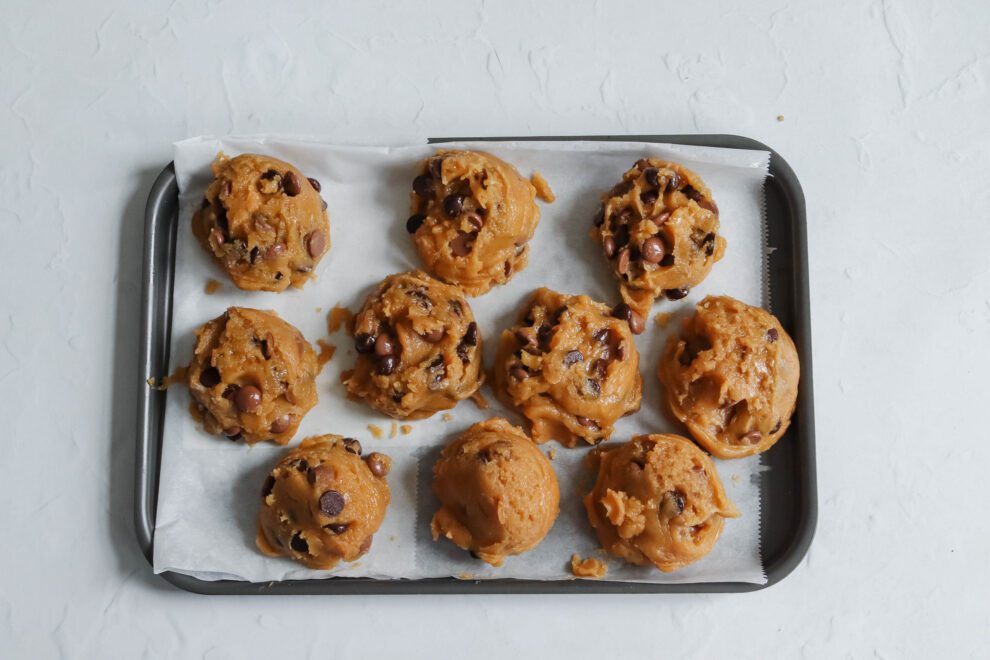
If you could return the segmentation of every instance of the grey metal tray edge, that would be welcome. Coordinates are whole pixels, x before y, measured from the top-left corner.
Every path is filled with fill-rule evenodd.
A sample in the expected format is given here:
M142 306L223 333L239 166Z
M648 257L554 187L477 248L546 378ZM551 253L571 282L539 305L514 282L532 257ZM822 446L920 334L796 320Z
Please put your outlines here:
M627 135L619 136L546 136L470 138L432 138L430 143L466 140L507 141L638 141L763 150L772 154L766 188L769 244L778 248L771 258L770 282L775 312L794 339L802 364L802 379L794 422L785 439L763 456L769 468L763 481L764 501L775 501L781 506L763 507L761 514L761 537L767 581L764 585L733 582L678 584L652 584L567 580L563 581L426 579L422 580L378 580L367 578L342 578L256 583L228 580L206 581L170 571L159 575L181 589L202 594L296 594L601 593L721 593L758 591L783 580L802 561L812 541L818 520L806 215L803 191L790 165L775 151L757 140L733 135ZM174 168L170 162L153 184L145 211L144 257L141 308L140 383L135 474L135 531L143 554L152 565L159 454L166 393L144 385L146 379L166 374L170 341L174 250L178 220L178 191ZM790 483L774 478L788 473L795 478ZM786 218L778 223L778 212Z

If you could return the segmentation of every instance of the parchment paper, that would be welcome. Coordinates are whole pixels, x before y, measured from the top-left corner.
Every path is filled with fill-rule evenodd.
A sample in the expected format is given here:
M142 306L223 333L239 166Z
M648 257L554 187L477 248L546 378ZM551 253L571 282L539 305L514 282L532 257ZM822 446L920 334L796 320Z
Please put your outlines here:
M581 462L588 448L568 449L550 441L541 448L557 450L553 463L561 486L561 514L540 546L493 569L446 541L432 542L428 524L437 504L431 492L431 466L441 447L474 422L498 414L521 426L523 418L499 405L486 383L482 390L492 407L482 411L471 401L460 402L446 422L441 415L413 423L413 433L389 438L391 420L362 404L348 401L338 375L353 365L355 353L344 329L328 337L326 315L336 303L355 311L383 276L420 266L405 226L416 162L434 152L434 146L352 147L261 137L222 139L196 138L175 144L175 164L180 190L180 220L177 240L170 372L190 361L195 328L233 305L275 310L314 343L320 338L337 346L336 354L318 378L319 403L304 419L292 445L308 435L330 432L359 438L366 449L387 452L395 462L388 478L393 499L370 552L358 561L325 572L305 569L288 559L266 557L255 549L255 519L263 477L286 449L265 443L250 447L206 434L190 417L188 391L181 383L168 390L162 454L154 555L155 572L175 571L206 579L274 580L336 576L568 579L571 553L603 558L579 500L594 478ZM618 422L612 441L625 441L637 433L677 431L660 413L661 390L654 373L664 341L694 304L707 294L728 294L750 304L761 305L763 266L763 183L770 155L766 152L637 143L579 142L466 143L458 146L488 150L514 164L525 177L540 170L558 197L553 205L540 202L542 218L531 246L530 264L507 284L470 301L482 333L486 366L492 364L497 338L532 291L541 286L615 303L618 290L588 232L602 192L610 188L639 157L652 155L677 161L696 171L710 187L721 210L721 232L728 241L726 254L704 283L679 302L661 301L653 311L675 313L665 329L648 320L646 332L636 338L645 383L641 411ZM229 155L255 151L287 160L321 182L330 213L332 248L317 269L317 280L280 294L236 290L195 241L190 230L191 215L211 177L209 166L219 150ZM744 516L727 521L721 538L708 557L671 575L609 559L608 580L656 582L765 581L759 546L759 457L716 462L727 492ZM209 277L225 283L219 292L206 296L204 286ZM380 441L372 438L367 425L375 424L387 433Z

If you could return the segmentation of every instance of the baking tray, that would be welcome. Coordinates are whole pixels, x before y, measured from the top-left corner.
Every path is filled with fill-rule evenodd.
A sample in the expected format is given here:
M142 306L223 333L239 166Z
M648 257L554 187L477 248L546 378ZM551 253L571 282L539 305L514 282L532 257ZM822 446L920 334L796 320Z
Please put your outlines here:
M677 584L630 583L587 580L464 580L445 578L413 580L378 580L370 578L336 578L255 583L231 580L207 581L174 572L163 572L161 577L180 588L201 594L412 594L441 593L691 593L747 592L763 589L784 579L804 557L812 541L817 519L817 502L811 337L805 201L800 184L787 162L771 148L753 139L731 135L626 135L612 136L433 138L430 143L457 141L637 141L770 151L771 157L765 188L768 245L776 248L769 257L768 282L772 310L795 341L803 369L796 411L786 435L762 457L768 469L762 473L761 545L767 580L765 585L736 582ZM141 323L140 367L135 490L135 524L137 537L145 557L152 563L160 454L167 392L146 386L147 379L168 374L171 333L173 272L178 215L178 187L173 165L169 164L154 182L146 208Z

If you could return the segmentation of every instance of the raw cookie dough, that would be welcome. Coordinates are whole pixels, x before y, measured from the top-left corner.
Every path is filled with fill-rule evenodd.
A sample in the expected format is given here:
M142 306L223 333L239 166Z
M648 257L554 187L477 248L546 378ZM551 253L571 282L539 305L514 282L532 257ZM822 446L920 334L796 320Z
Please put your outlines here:
M621 297L634 311L646 319L655 299L664 294L670 299L684 298L691 288L701 283L724 253L726 242L719 234L719 212L709 190L696 174L678 164L652 158L643 158L623 175L623 179L605 195L591 232L592 239L599 243L620 285Z
M314 569L330 569L340 561L353 561L370 550L373 536L382 523L391 496L386 477L391 466L391 458L375 451L361 459L361 444L356 440L335 435L321 435L307 438L278 462L266 478L261 494L262 500L258 515L257 547L268 556L287 556Z
M399 419L421 419L455 406L457 402L474 394L483 382L481 337L470 307L459 288L440 282L420 271L388 276L368 298L354 321L355 345L358 354L353 373L347 383L348 397L362 400L383 413Z
M621 417L640 408L642 380L639 370L639 356L628 324L612 315L608 307L585 296L569 296L540 287L521 310L517 324L502 333L493 371L494 389L500 400L519 411L531 422L533 440L543 442L552 438L572 448L580 440L595 444L611 436L614 423Z
M220 153L212 165L214 180L207 189L201 206L192 217L193 233L205 249L238 287L245 290L284 291L289 285L301 288L330 246L329 216L320 194L321 186L317 179L308 179L295 167L283 161L260 155L246 154L230 158Z
M406 226L428 271L445 282L459 286L469 295L474 296L487 292L493 285L507 283L513 275L527 265L528 243L535 231L541 215L535 201L536 189L513 166L490 154L483 152L442 150L421 163L411 194L411 215Z
M559 490L556 476L548 460L533 442L518 428L499 418L492 418L474 425L444 448L433 470L433 491L442 504L431 521L433 540L444 537L493 566L500 566L506 556L516 555L531 549L540 543L552 526L559 512Z
M740 515L733 504L728 500L711 459L687 439L675 435L660 434L634 437L629 443L595 449L589 455L589 462L599 469L594 489L583 498L587 515L604 549L616 556L638 565L652 564L662 571L670 572L700 559L710 551L722 531L724 519Z
M760 308L752 307L726 296L716 297L708 296L698 304L694 315L686 320L679 336L671 336L659 364L658 377L665 387L665 399L673 415L687 426L692 436L708 451L721 458L736 458L766 451L786 432L795 407L800 371L799 360L794 343L774 316Z
M187 370L187 383L208 432L252 444L267 439L283 445L289 442L303 417L317 402L315 378L319 370L314 350L297 329L278 317L276 313L232 306L224 314L197 328L193 359Z

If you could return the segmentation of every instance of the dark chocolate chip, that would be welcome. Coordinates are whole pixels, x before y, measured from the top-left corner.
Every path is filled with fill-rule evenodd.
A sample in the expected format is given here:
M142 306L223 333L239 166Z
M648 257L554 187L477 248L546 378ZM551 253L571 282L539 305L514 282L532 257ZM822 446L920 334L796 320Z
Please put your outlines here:
M775 425L771 430L770 433L771 435L777 433L780 429L782 425L782 420L778 419Z
M598 424L593 420L589 418L582 416L576 416L576 421L581 425L587 428L595 429L599 428Z
M658 173L659 175L658 169L654 167L648 167L642 171L644 176L647 183L654 188L658 188L659 186Z
M388 334L383 332L377 338L374 345L374 350L377 356L386 356L395 354L395 347L392 339Z
M408 218L406 224L406 228L408 233L413 234L422 226L425 220L425 215L421 214L415 214Z
M605 215L605 211L604 207L600 207L595 217L594 224L595 227L600 227L604 223Z
M591 370L594 373L600 378L604 378L606 375L609 362L607 358L599 358L592 363Z
M525 380L528 376L528 372L523 366L519 365L514 365L510 370L510 375L514 380L519 381Z
M458 257L463 257L470 254L474 241L478 234L474 233L460 232L450 243L452 253Z
M251 249L250 256L250 262L253 264L257 264L260 260L260 248L256 246Z
M345 509L345 501L343 495L339 492L335 490L328 490L321 495L319 499L319 505L322 512L329 517L333 517L338 515Z
M386 476L389 471L389 464L384 455L377 452L373 452L366 457L365 461L369 469L373 475L380 478Z
M335 535L339 535L345 532L348 528L348 523L332 523L324 525L324 529L326 529Z
M641 249L641 254L644 261L655 264L661 262L666 253L665 248L661 239L655 236L645 240Z
M274 280L279 281L283 279L284 275L281 271L275 273Z
M360 442L356 439L347 437L349 438L343 438L342 442L345 450L350 453L355 454L359 456L362 454L362 446Z
M545 350L548 350L553 336L553 328L546 324L542 324L537 331L537 337L540 347Z
M307 542L298 531L291 537L290 546L294 551L301 553L308 553L309 546Z
M563 361L565 367L569 367L578 362L583 362L584 358L583 354L578 350L572 350L565 354Z
M321 206L323 210L326 210L328 207L328 205L325 199L321 198Z
M387 355L379 358L376 372L378 375L385 376L392 374L398 366L398 358L393 355Z
M639 334L643 332L644 328L644 319L637 313L626 303L619 303L613 310L612 315L617 318L625 320L634 334Z
M778 340L779 334L776 328L771 328L766 332L767 341L772 343Z
M632 189L633 185L630 181L623 180L614 186L609 192L609 197L619 197L623 196L627 193Z
M306 239L307 250L310 256L315 259L321 255L322 255L326 247L326 234L321 230L315 230L308 235Z
M442 179L442 166L443 158L433 158L429 163L429 172L432 177L438 180L438 181Z
M307 177L308 181L315 191L321 192L322 188L320 182L316 179L311 177Z
M462 317L463 313L462 305L459 301L455 300L449 300L449 307L452 313L458 317Z
M468 346L476 346L478 342L478 327L476 322L472 321L468 326L462 341L462 343Z
M683 494L677 490L672 490L664 493L661 503L660 508L661 513L667 518L673 518L682 513L685 506L685 502Z
M650 205L654 204L658 200L659 195L658 191L654 190L645 190L640 195L640 199L643 204Z
M481 230L484 224L484 221L481 216L477 213L473 212L469 212L465 214L465 219L477 230Z
M464 196L459 194L454 193L445 197L442 204L445 213L450 217L457 217L463 209L464 201Z
M601 328L594 333L592 337L596 342L601 343L605 343L609 338L610 334L610 330L607 328Z
M671 173L671 175L667 183L666 190L669 192L680 189L682 186L682 182L680 177L676 171Z
M269 169L261 175L261 178L267 180L272 180L279 176L279 172L273 169Z
M228 400L233 399L234 396L240 388L236 385L227 385L222 394L223 397Z
M269 428L270 432L277 435L285 432L291 427L292 421L290 414L284 414L274 420Z
M256 340L258 345L264 359L267 360L271 359L271 349L274 343L274 338L272 333L268 333L265 338L266 339Z
M252 385L247 385L239 389L235 395L234 399L236 407L242 412L251 413L255 411L261 406L262 400L262 393L260 389Z
M275 478L273 475L269 474L266 478L261 492L262 498L265 499L272 491L275 484Z
M435 194L432 179L425 175L420 175L414 178L412 185L414 192L421 197L426 198L432 198Z
M242 431L241 427L235 425L223 429L223 434L232 440L235 440L241 437Z
M285 173L282 178L282 187L287 196L293 197L299 194L302 190L302 189L299 179L295 173L290 170Z
M603 250L606 257L610 259L615 255L616 249L616 242L614 237L610 236L606 236L603 240Z
M211 366L204 369L202 371L199 379L200 383L203 387L210 388L214 387L221 382L221 377L217 368Z
M686 287L679 287L681 288L669 289L664 291L665 296L671 301L678 300L685 298L689 293L689 289Z
M585 380L584 387L584 391L588 396L595 397L600 396L601 392L601 385L599 380L590 378Z
M308 469L307 476L307 480L310 485L315 485L318 479L319 473L316 468Z
M369 535L362 543L359 549L359 553L363 554L367 552L371 548L373 541L373 535Z
M209 206L210 202L205 196L202 200L201 204L201 208L205 208Z
M373 335L366 333L358 333L355 337L355 348L358 353L363 354L371 353L375 349L376 343L376 339Z

